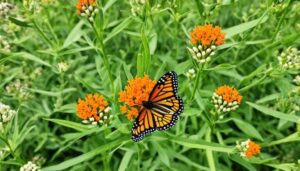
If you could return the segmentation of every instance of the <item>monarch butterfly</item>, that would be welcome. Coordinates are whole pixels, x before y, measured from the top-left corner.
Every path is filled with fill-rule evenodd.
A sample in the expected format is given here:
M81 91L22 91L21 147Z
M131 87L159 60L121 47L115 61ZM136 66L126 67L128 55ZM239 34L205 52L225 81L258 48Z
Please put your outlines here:
M167 129L173 126L177 121L180 114L184 110L183 101L177 94L177 86L178 88L177 74L173 71L171 71L166 73L159 79L154 87L150 93L148 101L142 101L141 108L137 117L132 127L132 140L136 142L142 139L147 135L151 133L156 130L162 131Z

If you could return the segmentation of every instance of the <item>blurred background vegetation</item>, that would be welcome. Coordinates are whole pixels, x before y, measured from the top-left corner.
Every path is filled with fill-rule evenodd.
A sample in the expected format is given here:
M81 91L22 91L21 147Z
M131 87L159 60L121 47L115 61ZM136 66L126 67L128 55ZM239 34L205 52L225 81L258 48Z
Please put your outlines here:
M299 48L300 22L300 2L291 0L268 0L264 1L228 0L196 0L192 1L174 0L126 0L106 0L96 1L99 11L92 23L84 17L79 16L76 12L76 1L50 0L17 0L7 2L13 5L7 12L1 10L0 47L0 103L10 106L16 113L11 121L5 124L0 137L0 170L17 170L29 161L33 161L41 166L42 170L204 170L299 170L300 147L299 78L299 69L287 69L277 61L277 57L283 53L290 54L289 47ZM157 80L161 75L170 70L176 71L179 76L179 94L185 102L185 109L175 127L165 132L156 132L137 143L132 142L130 132L132 123L119 111L118 92L123 89L129 79L146 74ZM218 48L216 54L203 71L200 84L196 85L194 79L187 78L185 74L189 69L197 67L187 49L189 45L189 33L196 26L209 23L220 26L226 34L226 43ZM87 93L102 93L112 108L113 121L110 125L94 127L84 125L76 115L76 105L78 98L84 98ZM228 113L211 128L211 97L216 88L225 84L236 87L244 99L238 110ZM261 145L261 155L250 159L242 158L234 149L236 141L243 141L250 138ZM197 89L194 101L190 101L195 84ZM92 25L100 35L98 40ZM300 57L297 50L295 59Z

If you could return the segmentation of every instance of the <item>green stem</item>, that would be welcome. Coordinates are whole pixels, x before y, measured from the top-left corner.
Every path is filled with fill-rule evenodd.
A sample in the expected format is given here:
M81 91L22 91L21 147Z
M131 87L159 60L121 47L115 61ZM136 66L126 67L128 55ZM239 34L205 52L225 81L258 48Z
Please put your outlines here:
M286 15L288 11L290 4L289 2L288 5L285 9L284 8L283 14L282 14L280 19L279 20L278 24L273 35L272 40L273 41L274 41L279 31L280 27L281 26Z
M0 140L2 140L7 146L11 155L16 159L16 156L13 149L12 148L9 142L6 138L7 137L4 137L0 136Z
M206 149L206 155L208 163L209 166L211 171L216 171L216 168L214 160L213 151L210 149ZM211 142L211 133L212 133L211 129L208 129L206 134L205 139L207 142Z
M99 33L92 22L90 22L91 26L92 26L93 30L95 33L98 41L97 42L99 43L96 43L96 51L98 54L98 55L102 57L104 65L108 73L109 78L111 86L112 96L113 99L115 99L114 96L115 95L114 90L115 92L114 88L113 79L109 63L108 57L105 51L104 45L104 41L102 33ZM99 48L98 46L99 44Z
M196 79L194 88L192 94L190 101L192 101L194 99L195 95L196 92L200 82L200 76L203 71L203 65L201 65L200 69L198 66L198 69Z
M53 48L54 45L50 40L44 33L38 25L35 20L32 20L33 25L35 29L45 41L49 46L49 47Z

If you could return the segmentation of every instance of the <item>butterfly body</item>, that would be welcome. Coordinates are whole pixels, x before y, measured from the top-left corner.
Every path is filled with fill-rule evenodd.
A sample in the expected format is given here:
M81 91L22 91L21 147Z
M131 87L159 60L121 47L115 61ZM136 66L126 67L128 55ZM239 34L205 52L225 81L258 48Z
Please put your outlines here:
M153 104L152 101L142 101L142 105L146 108L148 109L152 109L153 108Z
M163 75L157 82L150 94L148 101L142 101L141 110L140 108L139 114L132 126L132 141L138 141L144 138L144 136L149 134L156 130L162 131L167 129L173 126L177 121L180 114L183 110L183 102L181 98L177 94L177 90L178 84L177 79L177 75L174 71L170 71Z

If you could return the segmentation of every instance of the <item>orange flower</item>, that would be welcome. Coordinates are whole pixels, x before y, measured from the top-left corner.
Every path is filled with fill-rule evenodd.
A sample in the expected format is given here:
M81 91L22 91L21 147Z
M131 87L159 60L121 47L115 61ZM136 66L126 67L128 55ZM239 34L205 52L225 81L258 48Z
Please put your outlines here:
M149 95L153 88L156 82L157 81L151 80L147 75L143 76L145 77L132 79L128 81L128 85L126 86L124 91L120 91L119 94L119 102L123 102L125 104L120 107L120 109L123 114L127 114L127 119L132 120L133 116L135 119L138 115L138 112L142 103L142 101L147 101L149 97Z
M259 154L260 152L260 148L261 148L259 144L257 144L249 139L245 141L240 143L238 141L236 147L236 148L239 152L241 157L251 158L251 157Z
M248 148L246 152L246 156L247 158L251 158L251 157L260 153L260 148L261 148L259 144L257 144L254 142L250 140L248 144L249 147Z
M224 113L232 111L238 109L240 102L241 104L242 96L240 96L238 91L234 88L224 85L215 90L215 91L212 97L212 101L214 104L215 108L216 108L218 113Z
M208 25L201 26L197 26L190 34L191 40L190 39L191 44L195 45L199 43L200 44L203 46L215 45L219 45L224 44L224 42L225 34L221 32L221 28L219 26L213 27L212 24L208 24Z
M97 94L88 94L85 100L80 99L78 100L77 109L77 116L84 120L88 120L97 121L102 120L101 115L101 113L108 113L105 111L109 111L110 109L110 107L108 107L108 102L105 100L104 99L103 95Z
M87 10L93 11L93 7L97 6L96 5L96 0L78 0L78 3L76 4L77 12L80 16L82 14L87 14L87 13L86 9Z
M225 86L219 87L215 92L215 93L223 98L223 100L227 102L227 103L231 103L236 101L239 105L241 103L242 97L243 96L240 96L238 91L234 88L230 87L226 85Z

